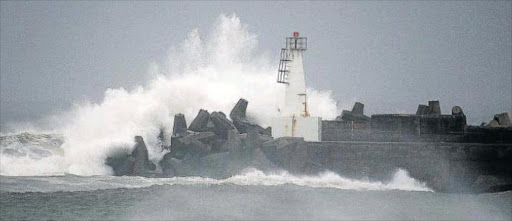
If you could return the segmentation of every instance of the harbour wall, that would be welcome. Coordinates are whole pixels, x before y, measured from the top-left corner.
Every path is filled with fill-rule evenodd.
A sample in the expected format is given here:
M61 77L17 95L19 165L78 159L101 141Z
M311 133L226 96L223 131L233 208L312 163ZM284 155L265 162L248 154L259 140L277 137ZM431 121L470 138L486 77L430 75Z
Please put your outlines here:
M451 117L448 114L445 118L426 116L418 116L410 115L408 116L382 115L378 121L373 121L374 115L371 123L352 122L342 121L322 121L322 141L367 141L390 142L437 142L460 143L466 143L501 144L505 143L512 144L512 127L493 128L474 126L465 126L460 128L458 117Z
M500 191L512 188L512 144L447 143L429 142L369 142L339 141L305 142L298 139L282 138L274 141L265 143L262 148L270 160L293 173L316 173L323 170L333 171L345 177L385 181L390 180L398 168L407 170L410 176L426 184L431 188L437 191L448 192L479 192Z

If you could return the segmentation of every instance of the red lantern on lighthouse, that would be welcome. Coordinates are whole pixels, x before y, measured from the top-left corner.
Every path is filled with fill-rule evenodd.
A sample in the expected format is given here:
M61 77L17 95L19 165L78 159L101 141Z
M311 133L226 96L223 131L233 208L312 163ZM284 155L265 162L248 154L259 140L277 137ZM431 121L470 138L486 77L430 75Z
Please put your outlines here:
M295 37L299 37L299 33L298 32L294 32L293 35Z

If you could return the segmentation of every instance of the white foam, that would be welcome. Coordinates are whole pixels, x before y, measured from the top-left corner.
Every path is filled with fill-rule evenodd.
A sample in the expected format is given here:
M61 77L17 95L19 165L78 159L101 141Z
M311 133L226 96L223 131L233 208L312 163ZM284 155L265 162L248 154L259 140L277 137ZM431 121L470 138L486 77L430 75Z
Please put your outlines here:
M228 113L240 97L249 100L248 115L263 126L268 125L271 117L276 116L280 100L279 96L282 86L276 83L277 61L272 61L257 51L257 38L240 21L237 16L220 15L208 39L204 39L198 29L194 29L180 47L171 49L166 64L152 63L151 74L156 76L147 86L128 91L122 88L106 90L104 99L100 104L82 103L76 105L69 125L63 130L68 141L63 145L68 173L83 175L111 174L111 169L103 164L104 159L113 151L124 148L127 152L133 145L133 136L138 135L143 136L149 149L150 158L154 161L158 161L164 153L157 147L157 136L162 125L167 126L169 133L173 124L173 116L178 113L184 113L189 124L201 108ZM311 114L333 119L336 115L336 103L331 97L330 93L309 89L310 93Z
M237 175L224 179L217 179L198 177L151 178L137 177L120 177L104 176L82 177L76 176L54 177L26 178L7 178L10 179L31 179L22 186L14 184L9 185L10 181L3 181L4 185L3 191L18 192L36 191L43 192L66 191L76 191L123 188L140 188L149 187L155 185L228 185L251 186L277 186L290 184L295 185L314 188L330 188L348 190L367 190L380 191L393 190L416 191L432 191L423 183L417 181L410 177L406 171L402 169L398 169L391 181L387 183L351 179L345 178L333 172L328 172L315 176L294 176L284 171L272 173L267 173L254 169L247 169L247 171ZM44 181L40 183L37 181Z
M417 181L410 177L406 171L402 169L398 169L391 182L387 183L358 180L345 178L333 172L326 172L317 176L294 176L285 171L272 174L266 174L258 170L253 170L241 175L231 177L223 181L223 183L230 183L238 185L256 185L271 186L288 184L292 184L301 186L331 188L357 190L392 190L427 191L431 191L425 184Z
M66 173L66 167L65 160L63 156L63 152L60 147L63 141L63 137L57 134L42 134L23 133L19 134L4 135L0 137L0 175L9 176L37 176L62 175Z
M34 159L27 156L19 157L12 157L0 155L0 165L2 168L0 172L0 175L7 176L40 176L61 175L65 175L65 160L60 156L51 156L39 159Z
M246 98L249 102L247 113L249 118L264 126L268 126L271 117L277 116L282 93L284 89L282 85L276 83L278 61L271 60L268 55L257 50L258 43L256 35L250 33L235 15L220 15L206 39L198 29L193 29L181 45L171 49L165 63L161 64L153 62L148 74L155 77L146 85L130 90L120 88L107 90L101 103L93 103L85 101L76 102L71 111L52 118L60 122L66 122L60 131L66 139L62 147L64 154L47 159L2 157L2 165L1 174L18 175L56 175L64 173L80 175L103 175L112 174L112 169L104 164L105 159L113 152L125 151L130 152L133 147L133 138L137 135L143 136L149 151L150 160L157 162L165 154L158 145L157 136L162 125L167 127L167 133L171 133L174 114L183 113L189 124L201 108L211 111L222 111L228 114L239 98ZM332 120L337 115L336 104L329 91L320 91L309 88L310 114Z

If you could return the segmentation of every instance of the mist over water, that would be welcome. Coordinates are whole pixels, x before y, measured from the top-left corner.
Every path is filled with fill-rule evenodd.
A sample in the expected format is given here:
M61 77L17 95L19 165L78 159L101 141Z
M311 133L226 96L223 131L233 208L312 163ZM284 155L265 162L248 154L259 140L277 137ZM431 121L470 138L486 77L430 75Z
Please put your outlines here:
M77 102L69 113L62 114L59 120L65 122L59 131L64 136L63 153L46 160L8 159L10 166L20 165L43 164L48 166L38 165L39 170L27 174L34 175L62 174L67 173L79 175L101 175L112 174L111 168L103 164L109 154L121 151L130 152L133 145L133 136L142 135L148 147L150 159L156 162L165 154L157 144L157 138L160 128L165 128L168 134L172 132L173 118L176 113L184 113L189 124L201 108L211 111L221 111L228 113L240 97L249 100L248 117L263 126L269 126L270 118L277 115L279 106L282 102L283 86L276 83L277 61L270 60L268 54L259 51L257 37L234 15L220 15L214 25L204 33L198 29L192 29L181 45L171 48L164 63L153 62L148 74L155 77L145 85L132 90L121 88L106 90L102 103ZM326 119L333 119L337 114L336 102L329 91L318 91L309 87L308 94L310 113L314 116L320 116ZM3 168L2 174L14 174ZM278 47L273 52L278 53Z
M240 97L249 100L248 115L261 125L268 125L271 117L276 116L280 101L279 93L282 88L275 81L277 65L262 54L257 53L257 40L255 35L249 32L235 15L220 15L208 38L204 39L199 29L193 29L180 47L172 49L165 64L153 64L152 72L156 77L145 87L140 87L132 91L122 89L108 89L101 104L82 104L77 106L70 125L63 130L66 140L63 146L68 167L67 172L80 175L111 174L110 168L105 166L103 162L107 155L115 149L124 149L128 152L133 145L132 140L135 135L143 136L149 149L150 159L157 161L164 155L157 146L157 136L161 127L166 127L168 133L172 131L173 116L178 113L184 113L189 124L201 108L213 111L217 110L228 113ZM312 92L310 96L312 114L332 119L337 113L335 102L328 92Z
M101 176L84 177L69 175L65 177L26 177L22 178L8 177L0 177L4 183L13 184L0 188L0 205L2 212L0 218L8 220L17 219L23 220L31 219L68 220L82 219L107 220L228 220L319 220L323 219L336 220L509 220L512 216L510 209L512 205L511 192L484 194L462 194L458 195L420 191L402 191L398 190L376 191L365 189L354 190L323 187L313 188L292 183L281 185L242 184L235 181L205 179L196 177L185 178L149 179L138 177L123 177ZM12 188L17 184L19 190L23 184L29 184L24 191L14 192ZM245 174L238 178L246 177L249 182L251 175ZM157 182L165 183L159 186ZM145 181L147 186L142 186Z

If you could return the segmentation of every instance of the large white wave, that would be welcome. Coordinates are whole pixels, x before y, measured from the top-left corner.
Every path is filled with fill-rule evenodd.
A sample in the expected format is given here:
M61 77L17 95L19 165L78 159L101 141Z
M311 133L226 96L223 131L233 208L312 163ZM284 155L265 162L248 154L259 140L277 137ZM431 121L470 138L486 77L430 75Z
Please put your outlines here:
M189 124L201 108L213 111L229 112L240 97L249 100L248 116L263 126L269 126L269 118L276 115L281 99L282 86L276 83L277 61L271 60L267 53L260 52L256 35L249 32L247 26L243 25L235 15L220 15L212 29L206 35L194 28L180 46L171 49L165 63L152 63L148 74L154 77L151 81L133 90L121 88L107 90L101 103L77 102L69 113L63 115L61 121L68 122L61 131L65 138L65 142L62 146L64 153L60 156L45 160L21 159L8 159L10 167L2 167L2 174L42 175L67 173L79 175L103 175L112 173L111 168L103 164L106 157L114 151L130 151L133 145L133 136L142 135L148 147L150 159L156 162L165 154L157 145L157 136L161 127L167 127L167 132L171 132L174 114L184 113ZM310 111L312 115L320 116L328 119L337 116L336 104L329 91L319 91L309 88ZM30 170L37 166L38 170L20 172L23 168ZM16 167L18 172L9 171Z
M204 39L198 29L193 29L181 46L171 50L165 64L153 64L152 74L156 76L146 87L139 87L131 92L124 89L110 89L106 91L103 102L99 104L77 104L71 123L64 131L67 142L63 144L68 173L86 175L110 174L112 170L103 163L107 155L115 149L124 148L128 151L132 147L134 135L142 135L148 145L150 158L156 162L163 154L157 146L157 137L160 127L165 126L169 128L173 123L173 116L178 113L184 113L189 123L201 108L212 111L216 110L228 113L241 96L249 101L248 115L262 125L268 125L271 117L276 115L280 100L278 94L283 89L276 83L277 61L272 61L257 51L257 38L240 21L235 15L221 15L208 38ZM322 105L312 105L311 114L332 119L336 114L336 103L327 92L320 92L310 89L311 93L309 97L312 104L316 103Z
M61 147L64 138L60 135L56 134L39 134L27 133L23 133L6 135L0 135L0 175L9 176L36 176L59 175L64 175L66 166L63 151Z
M432 191L423 183L417 181L409 176L406 170L400 169L396 171L391 181L386 183L375 181L349 179L332 172L328 172L315 176L294 176L285 171L280 171L272 173L265 173L256 169L248 168L245 172L225 179L215 179L199 177L150 178L138 177L123 177L101 176L83 177L73 176L51 177L36 177L12 178L4 177L2 181L3 185L0 190L10 192L45 192L68 191L87 191L103 189L130 188L142 188L157 185L228 185L251 186L276 186L288 184L316 188L331 188L347 190L372 190L377 191L394 190L417 191ZM25 185L18 185L21 181Z

